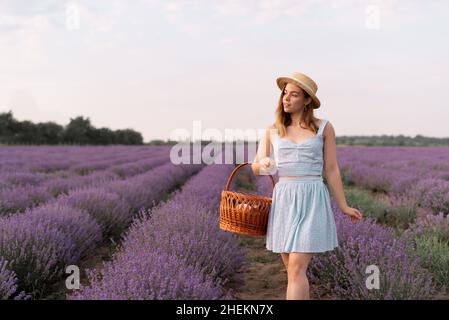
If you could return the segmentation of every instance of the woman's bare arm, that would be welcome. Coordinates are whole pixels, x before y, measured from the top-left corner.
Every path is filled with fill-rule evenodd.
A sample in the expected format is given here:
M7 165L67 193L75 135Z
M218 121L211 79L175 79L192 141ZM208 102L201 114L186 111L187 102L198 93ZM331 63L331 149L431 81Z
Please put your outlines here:
M349 207L347 203L345 198L342 180L339 168L337 161L336 150L336 142L335 131L331 123L328 123L325 128L323 133L324 143L324 174L333 195L341 211L351 217L352 221L355 222L361 219L362 215L357 209Z
M267 168L262 165L259 161L267 157L270 157L272 153L271 141L270 136L270 130L273 129L273 126L268 126L270 127L267 127L261 140L259 143L257 152L254 160L251 165L252 170L255 175L268 174L267 172Z
M337 161L336 154L336 145L335 132L333 127L331 123L328 123L324 130L323 135L325 135L324 150L324 174L329 185L333 195L340 209L340 210L344 211L348 206L344 194L342 181L340 172Z

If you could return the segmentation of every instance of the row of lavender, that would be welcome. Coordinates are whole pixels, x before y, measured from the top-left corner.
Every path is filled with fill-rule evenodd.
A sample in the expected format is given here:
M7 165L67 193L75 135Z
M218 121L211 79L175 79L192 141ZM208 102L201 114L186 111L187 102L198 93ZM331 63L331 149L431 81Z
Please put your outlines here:
M243 263L244 253L234 235L218 229L219 216L218 212L221 192L233 167L229 165L210 165L186 183L170 200L142 213L139 219L135 221L123 241L120 249L111 262L105 262L101 271L89 270L90 284L67 298L72 299L232 299L232 289L226 288L227 281L242 282L236 275Z
M171 190L201 169L203 165L185 165L177 166L169 163L166 157L165 163L147 172L125 180L115 180L92 187L75 190L51 200L44 204L7 217L0 217L0 298L23 298L28 292L34 297L40 297L46 294L52 283L59 281L67 265L75 264L85 257L89 256L101 241L111 236L118 236L131 221L133 215L141 209L155 204Z
M0 189L0 215L12 214L47 202L53 198L62 194L67 194L72 190L88 187L98 186L116 180L125 179L147 171L154 167L162 164L168 161L168 150L147 148L144 153L140 152L135 153L130 150L126 156L121 155L114 157L111 154L108 159L101 160L101 167L98 161L89 160L90 153L83 153L85 164L76 163L76 167L66 169L70 171L64 171L54 175L38 173L20 172L15 171L6 173L0 176L0 185L4 185ZM82 167L89 173L82 175L74 173L77 169ZM41 163L45 164L46 158L42 158ZM86 151L93 151L89 149Z
M374 191L387 193L392 199L392 203L407 203L411 206L418 206L431 211L436 214L441 212L445 215L449 214L449 148L444 147L342 147L338 149L338 160L345 179L348 184L353 184Z
M162 155L164 155L164 150L147 150L145 153L141 152L129 152L123 155L117 154L104 159L95 160L91 157L92 155L88 153L83 154L84 158L83 162L77 163L64 169L53 167L44 172L39 170L31 171L27 171L16 168L14 168L0 172L1 182L0 189L3 189L30 185L31 186L38 186L47 181L56 178L72 178L78 176L85 176L95 172L98 172L113 168L118 171L117 174L120 174L120 170L122 165L130 164L141 159ZM43 158L39 163L39 167L48 165L48 159Z
M7 172L40 173L49 173L61 171L71 171L97 169L101 168L103 161L120 161L120 158L124 158L126 163L126 158L131 154L143 157L168 149L166 146L152 146L151 148L139 146L110 146L106 147L96 146L95 147L89 146L67 147L61 146L35 147L22 147L5 146L0 149L0 174Z

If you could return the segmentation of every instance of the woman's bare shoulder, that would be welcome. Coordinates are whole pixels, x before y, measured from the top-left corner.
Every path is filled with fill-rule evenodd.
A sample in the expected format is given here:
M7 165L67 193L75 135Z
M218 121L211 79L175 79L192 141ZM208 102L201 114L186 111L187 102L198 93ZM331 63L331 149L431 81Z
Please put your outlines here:
M327 125L326 123L326 127L329 126L331 126L331 122L327 119L320 119L316 118L315 121L315 123L316 127L320 127L322 125L323 121L326 121Z

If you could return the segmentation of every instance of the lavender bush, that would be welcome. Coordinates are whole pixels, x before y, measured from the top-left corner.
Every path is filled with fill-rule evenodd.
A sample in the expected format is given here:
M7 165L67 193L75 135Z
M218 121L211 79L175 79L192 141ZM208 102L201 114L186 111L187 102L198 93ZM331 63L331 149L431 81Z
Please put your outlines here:
M166 155L156 156L158 155L154 155L148 159L139 159L139 161L136 161L118 165L112 167L109 170L117 175L122 178L125 178L137 175L168 162L168 159Z
M422 179L414 186L410 192L411 194L422 207L429 208L435 213L443 212L445 215L449 214L449 181L447 181L435 178L430 178L426 179Z
M148 300L207 299L217 299L224 296L219 281L206 276L202 271L190 265L178 257L163 250L140 250L138 256L129 251L117 257L113 263L105 263L102 277L97 273L90 271L88 275L92 286L83 288L81 292L76 292L68 299L81 300Z
M51 197L51 196L44 187L36 187L29 185L8 189L0 190L0 216L22 211L26 210L25 209L34 207L41 203L48 201Z
M118 194L130 204L132 212L136 213L151 206L165 195L167 191L167 185L171 188L179 185L189 177L199 171L204 165L175 165L170 162L151 170L145 173L123 181L117 181L108 185L107 189Z
M102 240L103 236L112 236L119 239L120 234L129 224L132 218L133 208L139 207L148 208L163 197L169 191L201 169L202 165L185 166L174 166L168 163L137 176L122 181L108 171L96 172L83 176L76 176L66 180L69 184L65 184L68 195L64 195L33 208L29 208L22 212L0 220L0 256L11 261L10 270L16 273L19 287L32 293L33 297L41 297L47 294L54 281L60 280L65 267L70 264L75 264L85 257L89 256ZM116 193L110 190L121 185L122 190L128 186L130 182L136 191L144 195L144 199L137 204L132 202L137 198L124 197L130 193ZM160 156L148 161L139 161L130 174L136 173L157 165L161 160ZM55 181L63 181L59 178L46 180L38 188L48 188L56 185ZM117 183L111 183L115 179Z
M0 189L6 188L10 186L15 186L17 187L30 185L31 186L36 186L48 179L51 176L45 174L37 173L25 172L18 171L14 172L6 172L0 175Z
M420 236L427 236L431 237L433 236L437 237L441 241L449 243L449 216L445 216L442 211L437 215L432 214L432 212L428 212L417 219L415 223L406 231L404 232L404 236L410 239L409 234L411 237Z
M48 289L48 285L60 277L65 267L78 261L83 257L91 253L97 242L101 241L101 230L97 223L89 216L87 212L69 207L57 205L50 205L31 210L6 218L0 219L0 256L11 262L9 268L15 272L18 278L18 285L23 289L37 297L41 296Z
M7 269L8 262L0 257L0 300L12 299L13 298L17 300L20 299L26 299L30 297L23 292L17 293L18 289L17 278L14 272Z
M234 235L218 230L218 208L220 196L231 168L227 166L209 166L187 182L180 191L176 192L170 200L142 214L141 218L135 221L125 237L120 249L114 256L113 261L104 264L103 271L89 271L90 285L82 288L80 292L68 297L70 299L216 299L231 298L233 291L224 289L223 285L232 278L243 263L243 253Z
M408 194L402 195L397 195L395 194L390 197L390 202L388 212L385 216L383 220L379 221L395 227L399 230L404 230L408 228L417 218L417 214L418 206L415 199Z
M327 252L313 257L308 271L311 281L342 299L429 299L436 291L429 271L421 267L419 258L407 254L409 244L395 238L393 229L376 225L373 219L368 218L354 225L346 216L344 216L333 202L333 210L336 218L339 246L333 251ZM365 282L367 278L366 269L370 264L378 267L380 271L380 289L368 289Z
M55 203L80 209L87 211L98 223L101 227L103 236L111 236L116 240L130 223L132 219L131 206L117 194L106 190L104 188L94 187L94 188L75 190L67 196L63 196L58 198Z
M69 194L71 190L78 189L85 187L89 188L90 187L100 186L118 179L118 176L113 173L106 171L100 171L84 176L79 176L73 177L69 179L65 178L57 178L49 180L43 184L47 191L51 197L56 197L65 194Z

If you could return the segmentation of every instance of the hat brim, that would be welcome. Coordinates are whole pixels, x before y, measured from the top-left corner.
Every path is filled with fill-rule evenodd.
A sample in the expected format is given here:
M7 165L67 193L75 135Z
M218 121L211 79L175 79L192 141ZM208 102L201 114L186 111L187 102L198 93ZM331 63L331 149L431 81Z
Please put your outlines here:
M312 104L314 109L315 109L319 108L321 104L319 99L318 98L315 94L308 86L294 78L286 76L281 76L283 77L277 77L276 82L281 91L282 90L283 90L285 84L288 83L292 83L300 87L309 94L309 95L312 99L313 103Z

